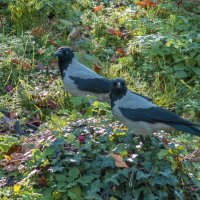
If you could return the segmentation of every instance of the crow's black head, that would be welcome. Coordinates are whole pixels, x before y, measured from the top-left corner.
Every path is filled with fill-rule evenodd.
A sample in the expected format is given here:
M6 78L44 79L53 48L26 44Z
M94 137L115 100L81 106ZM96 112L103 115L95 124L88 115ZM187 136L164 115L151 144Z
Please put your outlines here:
M67 70L68 67L70 63L71 63L74 56L74 54L72 50L70 48L66 47L61 47L55 52L55 56L59 57L58 58L58 64L61 74L62 78L64 78L64 70Z
M55 57L56 56L60 59L64 60L69 63L71 62L73 57L74 57L74 54L72 50L68 47L61 47L58 49L57 50L55 53Z
M112 80L112 84L110 94L111 102L111 106L115 105L114 104L114 100L115 101L122 98L125 94L126 96L127 88L127 87L124 79L120 78L117 78Z

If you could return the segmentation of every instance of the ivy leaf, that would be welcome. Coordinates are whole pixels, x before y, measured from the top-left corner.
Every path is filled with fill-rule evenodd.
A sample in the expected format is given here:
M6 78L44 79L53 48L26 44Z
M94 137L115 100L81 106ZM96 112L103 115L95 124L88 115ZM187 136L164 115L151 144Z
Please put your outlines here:
M45 149L44 156L49 156L54 154L55 150L53 147L48 147Z
M186 72L182 70L178 71L176 71L175 74L178 78L187 78L187 76L188 76Z
M80 174L80 170L76 167L74 167L70 169L68 173L69 175L69 177L71 177L75 179L78 178L79 174Z
M146 179L150 177L152 175L148 174L143 173L145 172L139 171L138 170L136 177L137 180L144 179Z
M78 186L75 186L69 189L68 194L71 200L82 200L82 195L81 197L82 192L80 186L76 185Z
M181 64L177 64L174 66L174 70L177 71L181 71L186 69L186 66L180 63Z
M67 143L70 144L71 144L75 141L76 137L72 134L68 134L67 137Z
M196 75L200 76L200 68L196 67L193 67L192 69L195 73Z
M81 177L76 181L78 182L84 186L88 186L88 184L90 184L95 177L91 175L89 176L90 175L86 175Z
M162 151L161 149L157 155L159 160L163 159L168 153L168 150L163 149Z

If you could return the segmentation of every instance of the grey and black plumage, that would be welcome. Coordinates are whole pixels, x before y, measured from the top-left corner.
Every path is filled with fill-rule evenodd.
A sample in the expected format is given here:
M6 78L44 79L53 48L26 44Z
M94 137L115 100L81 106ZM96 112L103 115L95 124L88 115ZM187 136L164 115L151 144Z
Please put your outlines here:
M71 94L74 96L88 96L86 95L96 96L100 101L109 99L109 92L111 88L111 80L105 78L101 76L84 65L79 62L75 57L73 52L70 48L66 47L60 47L55 53L55 54L58 58L58 64L61 74L64 85L65 90L66 90Z
M115 116L123 123L129 127L133 131L135 135L141 135L145 136L150 135L160 130L164 130L177 129L177 130L187 132L193 135L200 136L200 132L199 125L194 124L191 122L178 116L177 114L170 111L161 107L159 107L143 97L133 93L128 89L124 80L125 79L117 78L112 81L111 91L110 94L112 111Z

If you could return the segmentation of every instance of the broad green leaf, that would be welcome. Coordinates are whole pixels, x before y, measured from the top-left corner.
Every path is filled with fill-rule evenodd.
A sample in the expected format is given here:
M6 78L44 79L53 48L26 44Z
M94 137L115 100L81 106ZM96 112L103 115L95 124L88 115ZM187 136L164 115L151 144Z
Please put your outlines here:
M200 76L200 68L198 67L193 67L192 69L195 73L196 75Z
M70 169L68 173L70 177L74 178L74 179L79 177L80 172L79 168L75 167L74 167Z
M186 69L187 67L181 63L180 64L176 64L174 67L174 70L177 71L182 71Z
M159 160L160 159L161 160L162 159L168 154L168 150L163 149L162 151L161 149L157 155Z
M61 192L55 191L54 191L52 195L53 197L53 199L58 200L61 198Z
M51 146L49 147L47 147L44 152L44 156L49 156L54 154L55 153L55 149Z
M75 140L76 137L71 133L72 134L68 134L66 139L68 144L72 144Z
M78 179L77 178L77 182L78 182L83 185L86 186L91 183L94 178L93 176L86 175L84 176L83 176Z
M143 171L138 171L136 177L137 180L146 179L150 177L152 175L142 172Z
M186 72L182 70L178 71L176 71L175 74L178 78L187 78L188 76Z
M70 188L68 192L69 197L73 200L82 200L82 195L81 197L82 193L80 186L75 186L71 188Z

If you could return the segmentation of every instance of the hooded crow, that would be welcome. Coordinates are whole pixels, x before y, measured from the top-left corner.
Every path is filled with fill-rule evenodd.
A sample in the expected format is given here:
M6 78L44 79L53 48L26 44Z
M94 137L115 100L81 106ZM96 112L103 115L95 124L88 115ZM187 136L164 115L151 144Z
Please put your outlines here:
M110 94L112 111L115 116L123 123L129 127L133 131L135 135L142 135L144 136L151 135L159 130L163 130L178 129L176 130L187 132L193 135L200 136L200 129L196 125L189 121L180 117L175 113L169 111L154 104L150 101L139 95L131 92L127 87L125 81L121 78L117 78L112 81L112 84Z
M66 90L71 94L74 96L85 96L89 95L92 96L96 96L98 100L102 101L103 100L108 100L109 98L109 92L111 88L111 80L109 80L101 76L85 66L85 65L81 64L75 57L73 52L70 48L66 47L61 47L55 52L55 56L59 57L58 58L58 64L61 74L64 85L65 90Z

